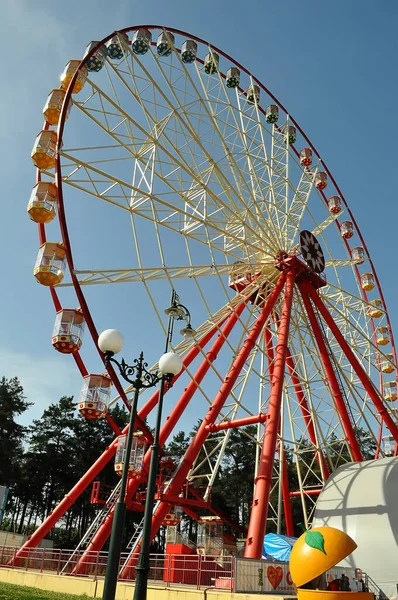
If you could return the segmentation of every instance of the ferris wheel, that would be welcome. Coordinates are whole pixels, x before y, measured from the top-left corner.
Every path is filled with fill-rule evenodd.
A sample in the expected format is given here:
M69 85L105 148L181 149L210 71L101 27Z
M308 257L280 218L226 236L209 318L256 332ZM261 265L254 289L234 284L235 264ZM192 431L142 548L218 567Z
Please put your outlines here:
M57 350L72 354L85 381L79 407L85 418L105 417L117 436L120 432L105 409L120 397L128 407L131 389L124 390L110 366L108 375L92 373L85 367L82 334L84 322L97 345L96 319L106 304L127 298L141 320L157 321L160 339L165 331L164 309L171 291L190 307L195 332L184 339L174 336L173 350L182 356L184 369L169 392L173 399L160 434L163 446L183 425L200 423L183 459L169 479L168 493L175 498L187 484L207 507L234 428L238 428L254 448L255 480L245 556L259 559L267 522L293 535L291 503L299 497L305 524L309 525L318 494L332 471L343 462L364 460L364 442L375 448L375 458L384 456L398 442L396 354L389 318L379 281L364 240L346 200L314 146L284 107L256 77L218 48L182 31L158 26L131 27L89 45L84 59L69 62L61 78L61 86L50 94L44 110L45 122L31 153L38 176L28 208L31 218L39 223L40 248L35 267L36 280L50 288L57 314L52 343ZM116 441L74 488L72 498L81 493L116 452ZM156 393L143 401L136 424L149 444L152 436L144 421L158 401ZM73 501L69 497L26 543L34 547ZM91 534L87 549L100 550L110 532L110 518ZM156 531L170 514L171 501L159 500L152 517ZM132 499L145 477L145 468L130 483L128 493ZM287 455L295 474L293 488L287 477ZM117 395L107 403L113 382Z

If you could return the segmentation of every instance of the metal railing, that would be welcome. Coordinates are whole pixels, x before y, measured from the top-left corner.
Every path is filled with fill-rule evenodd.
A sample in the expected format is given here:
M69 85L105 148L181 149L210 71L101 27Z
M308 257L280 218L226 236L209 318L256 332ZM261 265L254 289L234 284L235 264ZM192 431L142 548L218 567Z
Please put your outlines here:
M235 557L224 557L222 567L216 562L220 557L200 556L195 554L180 555L150 554L150 571L148 581L152 584L157 584L163 587L182 586L191 586L197 589L204 587L213 587L232 591L234 586ZM25 548L20 556L21 560L17 566L8 566L13 563L19 548L5 546L0 548L0 568L6 568L67 576L71 575L83 551L43 548ZM78 577L87 577L95 580L104 577L106 568L108 552L88 552L85 574ZM135 578L135 569L139 556L133 558L123 581L134 582ZM129 553L121 553L119 567L125 563Z

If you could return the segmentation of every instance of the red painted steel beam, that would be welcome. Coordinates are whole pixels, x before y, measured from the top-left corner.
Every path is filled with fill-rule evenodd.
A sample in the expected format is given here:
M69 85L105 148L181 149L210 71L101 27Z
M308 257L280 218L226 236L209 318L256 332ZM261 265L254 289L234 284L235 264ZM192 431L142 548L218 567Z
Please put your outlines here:
M299 490L290 492L290 496L293 497L301 496L302 494L311 496L312 495L319 495L322 491L323 488L319 488L317 489L312 489L306 490L302 492Z
M228 429L241 427L253 424L264 423L268 419L268 415L264 413L258 413L260 414L230 421L226 421L221 423L209 425L205 428L210 432L215 432Z
M190 382L161 428L159 440L160 446L163 447L203 379L213 363L216 359L220 351L249 300L246 300L236 307L234 311L228 317L223 328L219 333L213 344ZM82 555L74 570L74 573L80 573L86 569L86 563L90 562L92 554L91 553L102 549L111 532L114 511L112 510L107 516L105 520ZM133 497L140 484L147 480L151 454L151 448L145 453L143 468L140 478L135 478L129 481L126 496L127 500ZM158 400L158 391L156 391L146 405L140 414L144 415L147 410L148 405L153 408L156 404ZM195 358L200 349L209 338L205 335L204 342L200 344L198 348L195 345Z
M321 358L331 389L342 424L355 461L362 461L363 457L356 437L354 429L349 416L344 398L338 381L335 372L319 323L307 292L312 291L312 286L307 285L303 282L298 283L304 304Z
M286 534L289 536L294 536L294 531L291 502L290 502L288 473L287 466L286 452L283 446L282 451L282 498L284 511ZM270 330L266 327L264 336L265 338L266 351L268 362L268 367L271 385L273 380L274 356L272 335ZM279 420L278 431L279 436L281 431L281 420ZM279 448L280 450L281 439L279 438ZM279 318L278 316L277 323L279 327Z
M245 551L245 557L260 559L262 555L262 550L267 518L269 498L272 485L272 476L280 418L280 412L282 396L291 311L296 274L294 270L288 270L286 278L286 284L276 350L268 409L269 418L266 426L254 489L253 501L248 531L248 536Z
M168 489L169 494L178 494L193 464L210 432L205 427L215 422L254 346L280 294L286 279L286 273L282 273L248 336L234 361L230 370L224 380L212 404L199 427L197 432L186 452L179 468L173 478ZM164 517L167 513L168 507L167 503L160 502L152 518L151 539L155 536L161 525ZM121 575L122 576L130 564L131 559Z
M398 442L398 428L391 417L386 408L380 395L376 389L373 383L346 341L344 337L335 323L331 314L321 299L310 286L303 285L303 290L307 292L318 309L325 321L353 368L373 403L380 416L393 436L396 442Z

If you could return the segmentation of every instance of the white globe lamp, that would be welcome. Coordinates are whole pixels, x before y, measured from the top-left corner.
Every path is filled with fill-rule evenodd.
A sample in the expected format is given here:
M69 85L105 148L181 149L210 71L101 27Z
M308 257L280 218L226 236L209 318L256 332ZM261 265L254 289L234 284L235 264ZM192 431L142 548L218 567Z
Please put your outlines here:
M107 329L101 333L98 339L98 346L103 353L110 353L115 354L119 353L122 349L124 345L124 337L121 332L115 329Z
M178 354L171 352L167 352L160 357L159 362L159 370L162 375L171 375L175 376L182 370L183 364L182 360Z

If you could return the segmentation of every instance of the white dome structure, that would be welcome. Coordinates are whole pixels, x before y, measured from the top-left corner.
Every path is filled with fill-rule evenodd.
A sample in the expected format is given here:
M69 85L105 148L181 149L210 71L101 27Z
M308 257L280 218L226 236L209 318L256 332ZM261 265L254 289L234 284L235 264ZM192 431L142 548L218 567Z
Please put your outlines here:
M380 594L394 600L398 599L398 458L394 457L345 465L339 468L331 475L319 497L313 522L313 527L324 525L331 526L342 530L352 537L358 545L357 549L340 564L361 569L370 577L370 583L374 582L380 590Z

